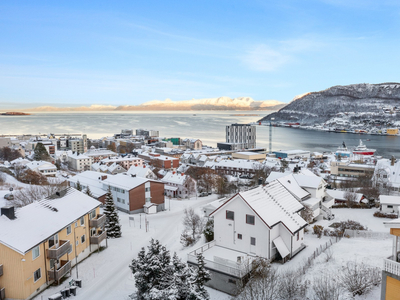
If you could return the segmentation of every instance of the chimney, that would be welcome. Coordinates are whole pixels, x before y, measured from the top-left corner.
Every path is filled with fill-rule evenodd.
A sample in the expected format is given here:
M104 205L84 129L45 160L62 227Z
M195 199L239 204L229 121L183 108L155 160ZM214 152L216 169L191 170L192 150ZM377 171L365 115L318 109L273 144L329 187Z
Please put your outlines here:
M107 175L103 175L105 176L101 176L101 180L103 181L103 180L107 179Z
M15 219L15 215L14 206L10 205L9 206L5 206L1 208L1 215L5 215L7 217L11 220Z
M181 173L181 176L184 176L184 173Z
M143 168L146 168L146 165L143 165Z
M393 155L391 158L391 166L394 166L395 164L395 158Z
M175 171L173 171L173 174L175 174Z

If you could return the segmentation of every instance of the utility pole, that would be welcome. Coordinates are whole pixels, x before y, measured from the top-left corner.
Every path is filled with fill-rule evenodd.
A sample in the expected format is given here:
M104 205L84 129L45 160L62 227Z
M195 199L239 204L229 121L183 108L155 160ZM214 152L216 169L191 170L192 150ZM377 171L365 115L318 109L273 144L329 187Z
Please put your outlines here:
M272 118L270 119L269 128L269 152L271 155L272 151L272 121L276 118Z

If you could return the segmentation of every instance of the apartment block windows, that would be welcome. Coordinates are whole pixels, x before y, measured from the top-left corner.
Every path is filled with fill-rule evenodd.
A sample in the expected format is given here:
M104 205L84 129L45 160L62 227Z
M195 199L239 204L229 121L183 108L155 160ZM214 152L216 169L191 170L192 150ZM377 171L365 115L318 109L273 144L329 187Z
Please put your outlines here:
M58 234L57 234L54 236L50 237L48 241L49 243L49 248L55 245L58 245Z
M80 221L81 226L83 226L85 222L84 219L84 217L82 217L81 216Z
M81 238L81 242L82 244L85 243L85 239L86 239L85 235L82 235Z
M253 246L257 245L256 244L256 238L255 237L251 237L250 244Z
M255 223L255 216L251 215L246 215L246 223L252 225L256 224Z
M32 249L32 260L35 260L38 256L39 258L40 253L40 249L39 246L36 246L36 247Z
M40 268L38 269L34 272L34 282L38 281L41 277L41 270Z
M226 213L226 219L230 220L234 220L234 212L232 211L227 210Z
M71 232L71 225L69 225L68 227L67 225L66 232L67 230L67 234L68 236Z
M94 219L96 216L96 210L92 210L94 211L91 211L90 216L91 219Z

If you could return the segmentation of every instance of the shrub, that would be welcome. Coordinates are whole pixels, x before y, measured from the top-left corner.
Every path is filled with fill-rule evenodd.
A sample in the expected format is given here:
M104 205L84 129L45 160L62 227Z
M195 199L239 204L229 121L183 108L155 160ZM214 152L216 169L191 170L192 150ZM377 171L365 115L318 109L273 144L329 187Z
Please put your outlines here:
M322 238L320 237L322 236L324 227L320 225L314 225L313 228L313 233L317 235L318 238Z
M397 214L389 213L383 213L379 211L378 211L373 214L374 217L383 218L387 218L394 219L398 218L398 215Z
M369 266L362 263L352 262L348 262L341 275L341 283L343 287L351 293L352 293L353 297L357 295L364 295L368 293L374 286L378 286L381 281L381 272L380 268Z

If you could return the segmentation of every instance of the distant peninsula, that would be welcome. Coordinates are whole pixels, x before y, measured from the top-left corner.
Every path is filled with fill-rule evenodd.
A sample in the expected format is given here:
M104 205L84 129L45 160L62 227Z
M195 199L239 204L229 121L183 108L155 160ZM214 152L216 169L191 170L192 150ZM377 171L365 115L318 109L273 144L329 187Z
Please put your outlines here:
M239 97L234 99L227 97L220 97L218 98L194 99L191 100L175 101L168 99L162 101L158 100L149 101L138 105L125 105L121 106L103 105L97 105L74 107L65 107L43 106L25 109L28 111L43 112L81 111L83 112L96 111L191 111L214 110L252 111L257 110L270 110L274 111L278 110L287 104L276 100L270 100L256 101L249 97Z
M19 116L30 115L29 113L17 112L6 112L4 113L0 113L0 115L9 116Z

